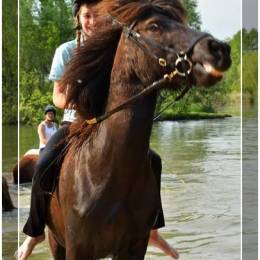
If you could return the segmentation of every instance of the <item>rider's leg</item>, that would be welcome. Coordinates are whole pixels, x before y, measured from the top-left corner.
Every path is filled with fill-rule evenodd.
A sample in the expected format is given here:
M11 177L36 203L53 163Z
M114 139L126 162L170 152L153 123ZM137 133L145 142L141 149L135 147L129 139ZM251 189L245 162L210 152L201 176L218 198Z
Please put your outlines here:
M160 193L161 187L161 179L162 165L160 156L154 151L150 149L149 150L149 155L150 157L152 170L156 179L157 187ZM165 226L164 216L163 212L162 205L160 205L160 211L156 221L153 227L153 229L157 229L161 228ZM161 198L160 196L160 200L161 202Z
M179 255L177 251L171 246L170 246L164 238L159 234L158 229L164 227L165 225L163 210L161 204L161 208L159 214L155 223L152 230L151 229L149 240L149 245L150 245L154 246L162 250L165 254L170 256L174 259L178 259ZM156 179L157 185L159 192L161 189L161 179L162 165L160 156L154 151L150 149L149 154L151 162L151 166Z
M64 143L66 136L68 132L68 128L63 127L58 130L50 139L47 144L44 150L41 154L37 163L32 183L31 202L29 217L23 229L24 233L32 237L35 237L41 234L43 234L45 225L46 213L46 197L42 188L42 183L43 177L47 177L46 173L48 173L48 177L51 181L55 181L56 176L54 176L55 171L57 166L56 163L58 158L64 147ZM49 183L49 186L52 186L52 183Z
M153 229L152 231L151 229L149 240L149 245L154 246L162 250L166 255L170 256L174 259L178 259L179 258L179 254L164 238L159 234L158 229Z
M31 202L30 208L29 217L22 231L28 236L18 250L18 260L24 260L28 258L36 244L40 243L45 238L44 231L46 220L47 208L46 210L48 195L47 197L42 188L42 178L46 177L51 179L51 181L48 185L48 191L53 186L53 182L57 176L54 175L57 171L57 160L60 155L62 156L61 152L62 153L65 146L65 140L68 133L68 127L62 127L51 137L46 146L43 152L41 153L38 161L36 167L32 183ZM48 173L48 177L44 174ZM51 176L49 172L52 174Z

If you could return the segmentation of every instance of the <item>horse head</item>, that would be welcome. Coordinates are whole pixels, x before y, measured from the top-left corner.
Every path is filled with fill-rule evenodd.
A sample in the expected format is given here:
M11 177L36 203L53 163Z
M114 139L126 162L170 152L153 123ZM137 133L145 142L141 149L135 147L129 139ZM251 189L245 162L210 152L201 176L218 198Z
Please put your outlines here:
M191 84L208 87L213 85L222 79L223 73L231 66L230 47L227 43L219 41L209 34L194 30L186 24L187 19L185 10L179 0L145 0L141 1L117 0L102 0L97 6L97 14L96 31L76 53L70 63L62 81L64 88L70 87L68 91L68 104L73 104L78 111L78 115L84 119L101 115L105 111L110 84L114 81L123 83L122 78L127 76L129 81L134 82L135 88L130 90L130 94L136 94L140 89L149 85L161 78L168 77L170 82L162 86L174 89L182 88L183 85Z
M189 27L186 22L186 13L179 1L174 0L170 1L152 0L150 1L121 1L126 3L119 7L115 7L111 12L114 24L122 27L123 31L119 47L120 49L120 44L124 45L128 63L132 65L127 69L133 72L136 76L144 85L148 85L161 77L169 75L172 83L167 86L176 88L187 83L202 86L211 86L221 80L224 73L231 65L230 50L230 46L226 43L215 39L212 35L195 30Z

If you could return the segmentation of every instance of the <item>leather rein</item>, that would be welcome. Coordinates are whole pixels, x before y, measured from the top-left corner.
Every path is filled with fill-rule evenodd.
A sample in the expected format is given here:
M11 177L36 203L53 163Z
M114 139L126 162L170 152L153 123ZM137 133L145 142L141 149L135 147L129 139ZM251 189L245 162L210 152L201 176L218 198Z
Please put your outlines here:
M129 105L133 103L143 97L146 96L154 91L158 90L166 83L171 82L176 75L186 78L186 86L183 90L180 95L178 95L170 105L181 99L188 91L192 86L189 82L188 77L192 70L193 64L189 57L190 54L197 43L204 38L211 35L207 33L204 33L194 40L191 45L186 51L182 51L178 52L173 48L168 47L164 46L157 42L152 39L143 36L137 32L133 30L138 20L134 21L129 27L121 24L120 22L113 18L113 23L117 23L123 28L123 32L129 40L133 42L147 54L153 58L162 68L170 67L170 72L163 75L163 77L146 87L140 92L125 101L113 109L98 117L93 118L85 121L88 125L93 125L105 120L117 112L122 110ZM173 53L176 55L176 59L173 65L168 64L168 62L165 58L157 56L153 53L146 46L153 48L162 50L169 53ZM153 119L155 120L161 115L162 111L160 111L158 115ZM170 106L168 105L164 110Z

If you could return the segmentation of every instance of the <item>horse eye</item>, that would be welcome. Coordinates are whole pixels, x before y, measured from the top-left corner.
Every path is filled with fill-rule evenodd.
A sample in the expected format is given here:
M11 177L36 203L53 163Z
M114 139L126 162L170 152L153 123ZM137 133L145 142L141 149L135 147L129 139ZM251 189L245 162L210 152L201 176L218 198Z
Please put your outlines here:
M147 30L154 32L157 32L158 31L160 27L159 24L158 24L154 22L154 23L149 24L147 28Z

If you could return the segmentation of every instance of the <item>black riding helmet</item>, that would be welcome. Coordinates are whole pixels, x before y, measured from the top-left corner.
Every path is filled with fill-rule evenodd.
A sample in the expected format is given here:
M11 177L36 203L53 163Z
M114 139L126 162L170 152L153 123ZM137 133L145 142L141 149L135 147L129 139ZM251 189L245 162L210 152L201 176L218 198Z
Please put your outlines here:
M54 114L55 115L56 115L56 111L55 107L51 105L47 105L45 108L44 112L45 116L48 112L53 112Z
M90 4L96 2L98 2L98 0L73 0L72 9L73 17L77 17L76 16L79 10L81 5L84 4Z

